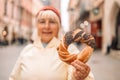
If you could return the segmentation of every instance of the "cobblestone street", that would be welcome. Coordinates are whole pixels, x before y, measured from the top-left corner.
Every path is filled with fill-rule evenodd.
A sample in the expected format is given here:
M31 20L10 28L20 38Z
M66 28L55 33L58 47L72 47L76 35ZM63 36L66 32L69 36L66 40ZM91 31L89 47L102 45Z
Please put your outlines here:
M96 50L92 56L88 63L90 65L91 69L92 70L95 77L95 80L120 80L120 60L116 59L110 55L105 55L101 54L100 50ZM12 45L13 46L0 47L0 71L1 71L0 74L0 80L8 80L8 79L10 72L11 72L16 60L17 59L19 54L21 50L25 45L20 46Z
M95 77L95 80L120 80L120 60L119 60L114 57L110 55L104 55L100 53L102 52L98 51L95 51L88 63L90 64L88 65L90 65L92 70Z
M10 74L15 63L18 57L21 50L23 49L24 45L22 46L18 46L14 45L12 46L8 46L0 47L0 65L1 63L0 68L0 72L1 70L0 75L0 80L8 80L9 74Z

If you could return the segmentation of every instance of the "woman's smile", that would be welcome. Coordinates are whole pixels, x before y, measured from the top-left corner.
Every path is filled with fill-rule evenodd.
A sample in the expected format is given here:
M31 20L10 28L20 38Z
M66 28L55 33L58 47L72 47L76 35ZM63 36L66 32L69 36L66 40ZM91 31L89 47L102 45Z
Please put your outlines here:
M44 35L51 35L53 33L49 31L50 32L44 31L41 33Z

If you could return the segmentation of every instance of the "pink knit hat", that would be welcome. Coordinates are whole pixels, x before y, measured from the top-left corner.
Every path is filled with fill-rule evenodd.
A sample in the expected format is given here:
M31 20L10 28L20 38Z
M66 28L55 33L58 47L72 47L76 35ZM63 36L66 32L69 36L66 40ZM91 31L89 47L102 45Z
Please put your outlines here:
M41 9L40 9L36 15L36 17L39 15L40 11L50 10L54 12L59 18L59 19L61 23L61 19L59 11L52 6L45 6Z

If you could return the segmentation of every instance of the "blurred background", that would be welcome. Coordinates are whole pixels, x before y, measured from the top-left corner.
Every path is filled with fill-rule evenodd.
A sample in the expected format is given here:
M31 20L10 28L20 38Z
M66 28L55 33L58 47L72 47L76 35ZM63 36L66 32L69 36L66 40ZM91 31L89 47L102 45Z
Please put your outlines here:
M96 45L95 50L93 55L88 63L90 65L96 80L120 80L120 29L120 0L0 0L0 51L0 80L8 80L8 77L11 71L20 52L24 47L26 45L30 43L32 39L32 35L35 29L35 16L37 12L38 11L44 6L51 5L58 9L61 15L62 27L62 31L61 35L68 31L77 28L81 28L87 32L92 34L95 38L96 42Z

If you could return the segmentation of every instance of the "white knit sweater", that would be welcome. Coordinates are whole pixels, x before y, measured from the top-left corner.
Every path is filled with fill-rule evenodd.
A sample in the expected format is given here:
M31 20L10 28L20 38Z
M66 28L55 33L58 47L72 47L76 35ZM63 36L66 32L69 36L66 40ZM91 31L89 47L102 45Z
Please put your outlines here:
M40 40L38 39L33 43L35 44L30 44L25 47L21 53L19 58L18 59L12 72L10 75L9 80L73 80L72 71L73 67L71 68L65 63L60 60L57 52L56 47L58 46L59 42L60 41L55 38L53 38L49 44L44 48L43 45L42 45ZM92 75L91 74L85 79L88 80L94 80Z

